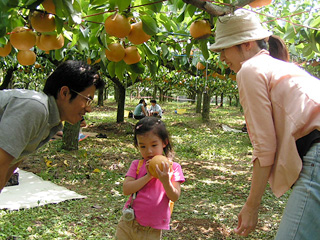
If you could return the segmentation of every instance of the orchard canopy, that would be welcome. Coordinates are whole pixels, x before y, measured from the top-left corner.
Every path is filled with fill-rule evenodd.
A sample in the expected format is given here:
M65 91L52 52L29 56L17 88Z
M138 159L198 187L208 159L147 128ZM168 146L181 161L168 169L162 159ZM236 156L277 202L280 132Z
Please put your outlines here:
M9 82L13 75L19 80L14 83L14 87L31 87L37 90L55 66L65 59L81 59L99 67L102 75L113 82L120 91L120 101L125 95L125 90L132 86L136 87L143 86L156 87L162 95L170 91L180 90L195 98L197 91L223 91L231 94L237 91L234 81L234 74L219 59L219 55L208 50L208 46L214 42L215 23L219 20L219 16L230 14L238 8L244 8L257 13L264 25L274 33L284 39L290 51L292 61L298 63L319 78L320 46L320 5L317 0L299 0L293 1L279 0L176 0L18 0L0 0L0 47L1 68L0 73L2 85ZM118 104L118 122L123 118L124 99Z

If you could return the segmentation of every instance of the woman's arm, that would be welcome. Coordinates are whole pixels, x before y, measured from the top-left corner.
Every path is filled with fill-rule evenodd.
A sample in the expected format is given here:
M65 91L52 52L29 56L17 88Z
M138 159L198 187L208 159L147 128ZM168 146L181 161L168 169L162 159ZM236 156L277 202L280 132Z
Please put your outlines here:
M245 204L240 212L238 216L238 225L235 231L238 235L244 236L248 236L249 233L254 230L257 224L258 220L258 211L261 201L263 195L266 187L271 170L272 166L262 167L260 165L259 159L256 159L253 164L253 171L250 192Z
M147 116L147 112L144 106L141 106L141 108L145 116Z

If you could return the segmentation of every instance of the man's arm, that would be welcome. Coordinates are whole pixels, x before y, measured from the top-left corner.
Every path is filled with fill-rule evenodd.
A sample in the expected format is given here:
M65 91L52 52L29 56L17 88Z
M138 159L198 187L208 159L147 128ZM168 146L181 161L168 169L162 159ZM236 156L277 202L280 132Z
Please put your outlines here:
M266 187L271 170L272 166L262 167L261 168L259 159L255 159L253 166L253 171L250 192L246 202L238 216L238 225L235 231L238 235L244 236L248 236L248 234L254 230L257 224L258 220L258 211L261 201L263 195Z
M0 191L2 190L19 164L19 163L16 164L12 166L10 166L12 161L14 160L14 157L9 154L1 148L0 149Z

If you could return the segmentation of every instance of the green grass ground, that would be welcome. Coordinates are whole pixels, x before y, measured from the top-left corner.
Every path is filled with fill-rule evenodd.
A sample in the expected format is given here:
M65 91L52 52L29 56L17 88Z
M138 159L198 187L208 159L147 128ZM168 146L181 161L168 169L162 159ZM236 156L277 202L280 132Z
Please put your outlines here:
M126 118L124 123L119 124L115 123L116 115L116 103L108 101L104 107L98 108L88 116L87 122L90 126L85 131L107 134L107 138L90 137L79 143L79 151L68 152L61 149L61 140L52 141L35 154L31 155L22 165L21 168L35 173L45 179L87 196L87 199L66 201L58 204L51 204L39 207L17 211L0 210L0 239L113 239L117 222L121 215L121 210L127 198L122 193L122 183L126 172L132 160L139 158L139 154L133 145L133 126L137 120ZM241 129L244 119L238 108L231 107L219 108L212 106L210 114L210 122L202 123L200 114L195 114L194 105L173 103L164 103L160 105L165 109L164 120L171 134L176 154L175 161L181 164L187 181L182 186L182 194L179 200L175 205L172 217L172 230L164 232L163 239L181 239L186 240L215 239L243 239L234 234L233 229L237 224L237 216L248 194L250 186L252 149L247 133L224 132L221 125L225 124L233 128ZM256 231L246 239L273 239L279 224L284 206L287 200L288 194L278 199L271 193L269 186L264 196L260 212L260 219ZM173 112L177 109L187 109L186 113L180 115ZM47 167L44 160L52 160L52 167ZM126 105L127 110L133 109L135 104Z

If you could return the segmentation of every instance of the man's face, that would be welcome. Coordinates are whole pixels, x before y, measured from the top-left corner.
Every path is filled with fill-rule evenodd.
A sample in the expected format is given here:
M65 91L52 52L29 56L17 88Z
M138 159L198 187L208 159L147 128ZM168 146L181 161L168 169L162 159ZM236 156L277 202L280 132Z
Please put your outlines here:
M88 112L91 112L92 110L91 106L87 106L88 98L93 100L96 87L93 85L84 90L84 91L80 92L77 95L74 99L70 100L71 96L71 90L68 91L68 94L65 99L61 100L59 105L58 103L59 108L60 116L61 121L66 121L72 124L75 124L81 120L84 115Z

